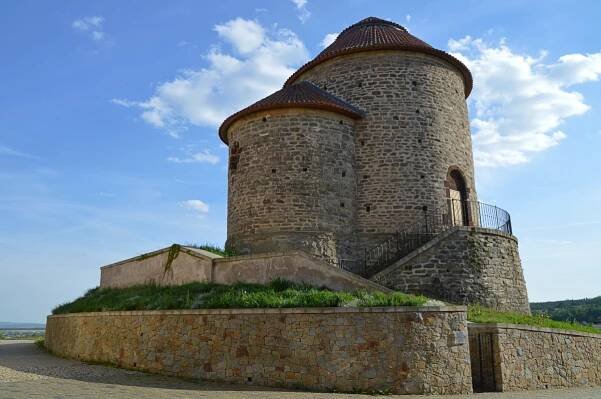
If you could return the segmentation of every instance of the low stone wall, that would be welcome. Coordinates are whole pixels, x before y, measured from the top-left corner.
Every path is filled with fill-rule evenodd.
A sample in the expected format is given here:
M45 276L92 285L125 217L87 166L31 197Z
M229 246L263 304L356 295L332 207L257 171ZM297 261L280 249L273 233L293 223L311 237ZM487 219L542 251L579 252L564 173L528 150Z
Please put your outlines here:
M213 259L222 257L203 250L183 246L175 245L129 259L101 267L100 288L121 288L141 284L153 283L160 285L179 285L197 281L205 282L211 280Z
M526 286L519 256L517 239L511 235L494 230L471 227L456 227L441 234L433 240L374 276L371 280L386 287L408 293L422 294L430 297L457 304L468 304L477 303L492 308L505 311L515 311L529 314L530 310Z
M601 335L508 324L470 324L469 330L472 370L474 377L474 389L488 391L508 391L531 390L601 385Z
M222 257L209 252L189 247L175 245L170 247L105 266L101 268L101 288L121 288L139 284L152 283L160 285L179 285L194 282L212 282L220 284L232 284L240 282L266 284L277 278L285 279L297 283L304 283L320 287L324 286L334 290L344 290L351 291L362 290L387 292L391 290L305 253L298 251L229 257Z
M334 290L349 291L363 290L388 292L392 290L337 267L331 264L300 251L294 251L285 253L272 253L222 258L214 260L213 281L220 284L232 284L238 281L253 283L266 284L277 278L284 279L295 282L308 284L319 287L324 286Z
M331 391L362 391L387 390L400 394L455 394L472 392L472 388L465 307L417 307L413 308L330 308L104 312L48 316L46 331L46 346L53 354L85 361L107 362L123 367L183 377L247 384Z

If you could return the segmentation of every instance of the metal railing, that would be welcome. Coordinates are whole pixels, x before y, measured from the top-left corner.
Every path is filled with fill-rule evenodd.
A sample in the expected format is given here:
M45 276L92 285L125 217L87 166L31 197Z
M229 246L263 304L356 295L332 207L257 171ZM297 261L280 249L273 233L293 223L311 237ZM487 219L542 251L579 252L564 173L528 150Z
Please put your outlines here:
M449 226L473 226L498 230L512 235L511 217L508 212L496 206L476 201L461 200L455 199L447 199L448 209L447 216L449 219Z
M418 219L415 223L401 230L400 229L391 234L389 238L370 248L365 248L362 269L360 274L365 277L370 277L427 243L439 234L455 226L472 226L498 230L510 234L512 233L511 220L509 213L502 209L495 206L474 201L447 199L444 205L434 211L430 211L424 206L423 217ZM345 268L343 262L339 266Z

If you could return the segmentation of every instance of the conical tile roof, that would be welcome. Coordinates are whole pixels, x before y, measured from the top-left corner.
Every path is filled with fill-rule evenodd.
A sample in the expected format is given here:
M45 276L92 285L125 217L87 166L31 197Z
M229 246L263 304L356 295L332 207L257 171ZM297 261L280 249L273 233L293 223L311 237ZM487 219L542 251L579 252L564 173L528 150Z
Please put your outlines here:
M321 89L312 83L307 81L303 81L295 84L291 84L232 115L223 122L219 130L219 135L223 142L227 144L227 131L230 125L237 120L245 116L256 112L275 109L288 108L304 108L321 109L335 112L356 119L360 118L365 114L361 110Z
M320 63L338 56L358 52L378 50L401 50L418 52L433 55L443 59L453 65L462 73L464 79L465 97L469 96L473 83L471 74L467 67L460 61L446 52L436 49L420 39L412 35L403 27L396 23L373 17L369 17L354 24L342 31L334 42L326 48L311 61L300 68L287 80L284 86L292 85L300 75Z

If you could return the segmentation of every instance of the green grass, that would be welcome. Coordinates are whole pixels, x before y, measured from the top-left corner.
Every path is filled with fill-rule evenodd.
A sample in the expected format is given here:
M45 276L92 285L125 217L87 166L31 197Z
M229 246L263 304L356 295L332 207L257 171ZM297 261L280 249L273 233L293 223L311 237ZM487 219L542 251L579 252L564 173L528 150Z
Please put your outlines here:
M365 307L388 306L417 306L425 304L429 298L399 293L386 294L382 293L354 292L355 293L331 291L325 288L317 288L281 280L276 280L267 285L241 283L229 286L206 283L194 283L178 286L170 286L142 285L118 289L91 289L83 296L71 302L58 306L53 310L53 314L108 311L133 310L205 309L244 308L280 308L303 307L337 307L350 306Z
M37 347L41 349L46 350L45 343L45 339L42 337L38 337L35 341L34 343Z
M468 306L468 320L477 323L503 323L525 325L565 330L585 332L590 333L601 334L601 329L579 323L554 320L545 315L539 314L534 314L530 316L517 313L507 312L501 312L475 305Z
M177 286L142 285L117 289L105 289L95 288L90 290L83 296L71 302L56 307L52 313L57 314L87 312L135 310L215 309L242 308L341 307L420 306L427 302L429 298L396 292L391 293L343 292L294 283L282 280L275 280L268 285L250 284L221 285L208 283L194 283ZM477 323L501 323L516 324L601 334L601 330L587 325L569 322L552 320L548 316L537 314L530 316L517 313L501 312L471 304L468 308L468 320Z
M205 243L207 244L187 244L184 246L200 249L205 250L214 254L226 257L234 256L238 255L235 250L227 248L222 248L218 246L211 244Z

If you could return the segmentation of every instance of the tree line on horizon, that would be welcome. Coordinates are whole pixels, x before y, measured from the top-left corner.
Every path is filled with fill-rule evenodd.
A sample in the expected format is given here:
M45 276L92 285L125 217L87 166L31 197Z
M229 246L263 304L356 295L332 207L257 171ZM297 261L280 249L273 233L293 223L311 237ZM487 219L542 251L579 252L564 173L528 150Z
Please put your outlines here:
M568 300L544 302L534 302L530 304L532 313L540 314L544 314L554 320L574 322L574 321L586 324L601 324L601 296L593 298L588 298L573 300Z

